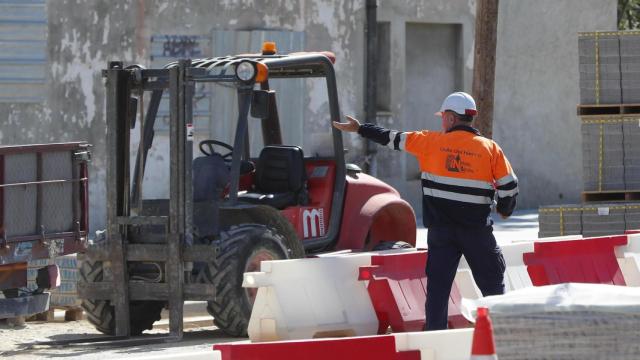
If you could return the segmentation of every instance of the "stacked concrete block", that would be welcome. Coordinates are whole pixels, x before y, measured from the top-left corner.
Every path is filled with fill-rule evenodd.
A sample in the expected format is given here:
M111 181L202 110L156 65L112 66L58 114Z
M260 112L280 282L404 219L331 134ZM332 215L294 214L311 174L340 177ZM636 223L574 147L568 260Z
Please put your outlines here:
M619 32L620 48L620 64L621 74L622 102L626 104L640 104L640 32L630 31L632 32Z
M560 205L541 208L539 212L540 237L579 234L588 237L621 234L626 230L640 228L640 203L603 203L594 201L614 202L634 199L635 191L640 191L640 113L636 118L640 105L640 31L625 32L579 33L579 62L581 107L578 113L582 115L583 182L586 202L581 205ZM578 222L572 217L572 213L559 210L570 207L580 209ZM609 104L617 106L591 106Z
M539 212L539 237L581 234L586 237L620 234L629 229L640 229L640 203L603 203L590 201L626 201L634 199L635 191L640 191L640 114L636 116L640 107L640 31L627 32L579 33L580 102L583 106L578 110L582 117L583 182L586 202L581 205L562 205L542 207ZM569 207L580 211L566 211ZM617 106L590 106L612 104Z
M597 284L567 283L540 287L531 287L510 292L504 295L485 298L476 301L490 308L497 356L500 360L531 359L577 360L596 359L636 360L640 351L640 344L637 340L640 335L640 308L637 288Z
M640 230L640 201L639 202L627 204L625 211L625 230Z
M604 203L592 203L577 205L556 205L539 207L539 238L569 235L582 235L586 237L602 236L622 234L626 230L635 230L640 229L640 201L636 202Z
M497 353L500 359L524 360L533 359L561 359L565 360L584 359L624 359L628 360L637 359L636 355L640 350L640 344L633 340L640 335L640 328L636 325L640 318L640 314L631 314L608 311L595 307L598 311L531 311L515 315L491 314ZM566 306L555 306L563 310ZM548 306L549 310L554 306Z
M583 237L590 237L623 234L625 230L625 218L626 206L623 204L590 204L588 205L584 205L582 211L582 233Z
M75 254L57 257L54 262L47 259L34 260L28 263L27 277L28 283L28 288L33 290L37 288L36 282L37 270L52 263L58 264L61 282L58 288L46 291L51 292L50 301L50 307L67 308L75 308L80 306L81 301L78 295L77 287L78 273L78 263Z
M640 190L640 117L636 119L628 119L623 123L624 146L625 185L627 190Z
M579 60L580 82L580 102L583 104L620 104L622 101L621 80L620 61L620 43L617 33L582 33L579 37Z
M625 171L623 137L623 128L622 121L604 122L591 122L584 120L582 127L583 165L583 175L584 191L598 191L625 190Z
M548 237L570 235L578 235L582 233L582 205L553 205L551 206L544 206L539 208L539 232L538 236L541 238Z

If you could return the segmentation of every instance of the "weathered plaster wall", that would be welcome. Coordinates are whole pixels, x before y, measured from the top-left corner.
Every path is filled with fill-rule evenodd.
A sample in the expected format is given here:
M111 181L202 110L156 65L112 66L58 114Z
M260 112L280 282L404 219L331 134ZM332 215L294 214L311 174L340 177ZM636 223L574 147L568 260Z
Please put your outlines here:
M307 50L330 50L337 54L338 85L342 112L363 118L364 68L364 0L347 1L327 0L226 0L222 1L194 0L173 1L167 0L49 0L48 5L48 96L44 104L0 104L0 142L7 144L84 140L94 144L94 158L91 168L90 196L91 202L91 226L93 230L103 227L105 220L105 158L104 89L100 72L111 59L150 65L151 35L160 34L209 36L214 29L241 30L266 29L304 31ZM496 89L495 137L502 144L512 161L522 181L524 206L554 201L559 193L576 197L580 185L579 126L574 113L577 100L577 31L614 29L615 21L615 0L547 0L537 1L513 0L501 2ZM424 0L388 1L380 0L377 19L390 24L391 110L379 122L385 126L404 130L412 121L404 110L408 97L430 96L419 89L407 88L406 23L458 24L460 29L459 54L460 83L464 91L471 91L473 59L473 36L476 4L474 0ZM304 141L319 150L329 145L328 105L323 85L309 80L306 97ZM419 186L416 181L406 181L407 166L412 166L407 157L380 148L374 170L384 180L397 187L419 212ZM361 140L349 134L345 139L349 159L360 164L364 161ZM154 160L167 161L167 156L155 155ZM434 121L431 113L425 115L425 122ZM163 142L160 136L156 150L161 150ZM423 51L439 51L430 47Z
M317 1L276 0L262 1L247 0L212 2L205 0L176 1L156 1L153 6L147 1L139 3L145 3L143 39L147 42L152 34L208 35L213 30L244 30L267 29L299 31L305 31L305 42L308 50L332 50L337 56L336 70L340 75L338 82L341 101L346 110L353 111L362 107L359 93L362 81L362 73L355 66L362 61L361 52L363 41L362 29L364 18L363 1L354 1L340 2L331 0ZM328 122L326 116L328 109L324 87L308 83L309 105L306 110L307 126L304 133L310 137L319 132L327 132Z
M363 79L362 69L360 65L362 61L364 14L364 1L337 2L332 0L322 1L297 1L293 0L251 1L225 1L213 4L208 1L186 1L179 3L167 1L153 7L147 6L145 11L144 39L148 40L154 34L198 35L209 36L212 30L284 30L305 32L305 50L331 51L336 54L337 61L335 67L338 74L338 91L343 113L353 114L363 107L361 95ZM326 155L331 146L331 138L326 86L322 80L310 80L305 82L304 137L303 142L308 153L317 153ZM168 138L160 133L150 153L151 159L157 161L153 168L156 172L154 182L159 185L154 191L147 188L144 192L152 197L167 192L168 184L160 174L167 172L166 167L159 164L165 162L168 146ZM209 138L206 133L198 133L195 140ZM353 157L361 156L357 151L351 151ZM345 146L349 148L354 147L347 141ZM280 109L281 114L287 109ZM149 43L144 46L149 49Z
M551 0L529 1L500 1L498 29L495 94L494 137L501 145L511 161L520 180L520 207L529 208L543 204L578 203L582 189L582 140L579 119L576 115L576 106L579 102L578 44L577 31L616 30L616 0Z
M1 144L19 144L84 140L92 144L94 156L90 169L90 217L92 230L104 226L105 210L105 171L106 159L104 154L106 129L104 125L104 93L100 70L105 68L109 59L120 58L130 62L136 60L135 35L136 14L135 1L120 1L116 3L108 0L76 1L63 0L48 2L48 31L47 98L43 104L1 104L0 109L0 120L2 124L0 139Z
M494 137L501 145L510 159L521 182L520 208L532 208L542 204L578 202L582 184L582 170L580 125L575 109L578 100L577 31L615 30L616 26L616 0L547 0L539 1L511 0L500 2L498 28L495 94ZM382 1L379 10L379 21L389 21L391 26L392 70L392 112L379 118L380 124L396 129L411 130L412 119L408 118L409 98L429 98L432 94L407 85L412 74L407 73L406 22L420 23L461 24L460 54L462 63L462 90L471 92L473 63L473 44L476 0L460 1ZM396 187L416 210L420 211L420 183L411 179L411 170L417 166L412 159L381 148L377 155L376 171L379 176ZM424 115L425 128L434 129L432 111ZM426 52L440 50L425 48Z
M408 81L417 75L407 72L414 60L411 55L421 51L436 56L443 50L437 46L425 46L419 49L407 48L407 38L411 36L407 34L407 23L418 24L443 24L459 26L458 57L452 59L458 71L458 85L470 92L472 79L473 57L473 38L475 19L475 0L447 0L427 1L413 0L411 1L379 1L378 22L390 22L391 70L391 107L390 112L379 117L379 124L391 128L405 130L438 129L440 123L433 115L438 109L432 109L419 116L415 115L420 106L411 106L412 102L417 103L426 101L435 103L442 102L441 95L435 95L433 91L441 85ZM417 213L421 213L421 187L416 175L419 171L416 161L410 156L379 147L375 162L375 174L398 189L404 198L411 203ZM423 74L436 71L433 64L425 63ZM428 43L438 44L439 40L433 40ZM412 84L418 84L417 88Z
M0 120L3 125L0 131L0 141L4 144L16 144L78 140L86 140L94 145L90 184L91 226L93 231L104 226L106 209L105 200L106 157L105 152L105 94L100 72L111 59L149 65L150 39L153 34L196 35L210 36L212 30L248 30L265 29L305 31L307 50L329 50L337 54L336 70L339 74L338 85L344 112L355 113L362 107L361 90L363 81L361 68L363 40L364 1L338 1L252 0L211 2L207 0L170 1L128 0L52 0L47 3L48 13L48 97L44 104L0 104ZM328 106L323 86L310 80L307 84L305 143L325 148L329 129ZM155 150L163 150L167 140L160 135ZM169 159L158 152L152 160L163 162Z

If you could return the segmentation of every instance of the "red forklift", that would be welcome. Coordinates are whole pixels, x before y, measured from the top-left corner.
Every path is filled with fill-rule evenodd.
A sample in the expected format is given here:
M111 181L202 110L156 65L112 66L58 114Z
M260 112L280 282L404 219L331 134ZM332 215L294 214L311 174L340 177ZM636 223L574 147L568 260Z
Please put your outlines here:
M360 251L415 246L416 224L414 211L395 189L345 161L341 132L331 126L331 121L341 119L334 68L335 56L327 52L277 54L274 46L267 43L262 53L178 61L159 69L147 69L139 65L126 66L113 61L103 73L107 90L107 228L88 249L81 264L79 290L88 319L101 332L125 338L151 328L165 306L169 308L170 340L181 339L184 300L205 300L216 326L232 336L245 336L256 291L241 287L244 272L259 270L260 261L297 258L340 250ZM288 109L276 106L276 92L269 87L269 79L295 79L318 78L325 80L329 104L326 128L332 135L332 156L305 155L300 145L283 143L278 113ZM213 139L201 141L194 157L193 101L196 84L205 82L234 89L237 95L238 115L233 144ZM143 199L142 193L147 156L154 140L154 128L162 95L169 93L169 199ZM248 121L260 121L264 145L257 158L250 157ZM140 130L135 164L131 164L131 132Z

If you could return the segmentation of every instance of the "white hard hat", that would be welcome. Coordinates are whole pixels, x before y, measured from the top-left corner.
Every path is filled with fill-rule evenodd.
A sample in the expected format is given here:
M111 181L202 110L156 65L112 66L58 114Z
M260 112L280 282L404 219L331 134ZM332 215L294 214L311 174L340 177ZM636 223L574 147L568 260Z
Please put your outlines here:
M474 116L477 115L476 103L472 97L468 94L464 92L456 92L449 95L443 102L439 112L436 113L437 116L441 116L443 112L448 110L456 112L457 114Z

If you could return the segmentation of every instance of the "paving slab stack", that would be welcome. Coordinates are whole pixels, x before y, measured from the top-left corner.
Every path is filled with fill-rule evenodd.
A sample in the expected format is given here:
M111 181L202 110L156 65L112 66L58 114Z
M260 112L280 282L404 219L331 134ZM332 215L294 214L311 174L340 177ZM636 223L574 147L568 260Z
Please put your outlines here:
M578 37L579 57L580 118L581 124L583 164L583 203L546 206L540 207L539 222L539 237L559 236L580 234L587 236L612 235L640 227L640 148L640 31L602 32L580 33Z
M611 204L602 204L592 205L584 204L582 211L582 235L585 237L593 237L617 234L622 234L626 230L625 217L627 209L627 205Z
M583 165L583 187L584 191L613 191L625 189L625 171L624 160L623 131L622 122L617 120L601 119L593 119L583 118L581 127L582 133Z
M605 359L607 354L615 354L615 359L637 359L637 354L640 349L638 342L630 339L640 335L637 324L640 319L640 314L624 314L588 311L563 311L555 312L542 311L512 316L493 315L494 330L499 358L504 359Z
M640 116L637 118L629 119L623 123L624 150L625 185L627 189L640 189Z
M591 237L621 234L628 230L635 230L640 229L640 202L611 202L607 203L597 202L587 202L589 203L542 206L539 209L539 238L558 236L579 235L586 237Z
M557 205L545 206L539 210L539 237L547 237L571 235L578 235L582 234L582 204L568 204L566 205Z
M625 222L626 230L635 230L640 229L640 204L633 206L628 206L625 212Z
M631 32L619 32L621 71L621 84L624 104L640 104L640 32L635 31ZM626 189L636 190L640 189L640 115L626 119L627 121L623 122L625 181L626 185Z
M622 95L621 87L620 56L620 43L617 33L584 33L579 35L579 60L580 82L580 100L582 104L617 104L621 103Z
M46 259L33 260L28 263L27 277L29 289L34 290L37 288L36 281L37 269L41 268L50 264L54 264L58 265L61 282L59 287L47 291L51 293L50 300L50 307L55 308L72 309L77 308L81 305L81 301L78 295L77 287L78 273L78 265L75 253L70 255L60 256L53 261Z
M634 288L599 284L565 284L535 287L513 291L504 295L480 299L470 303L489 307L492 319L497 355L500 360L565 359L578 360L595 359L623 359L636 360L640 351L640 344L637 340L640 335L640 310L638 293Z
M640 33L635 31L628 32L619 32L618 37L620 44L620 67L621 77L622 103L631 104L636 104L640 103Z

